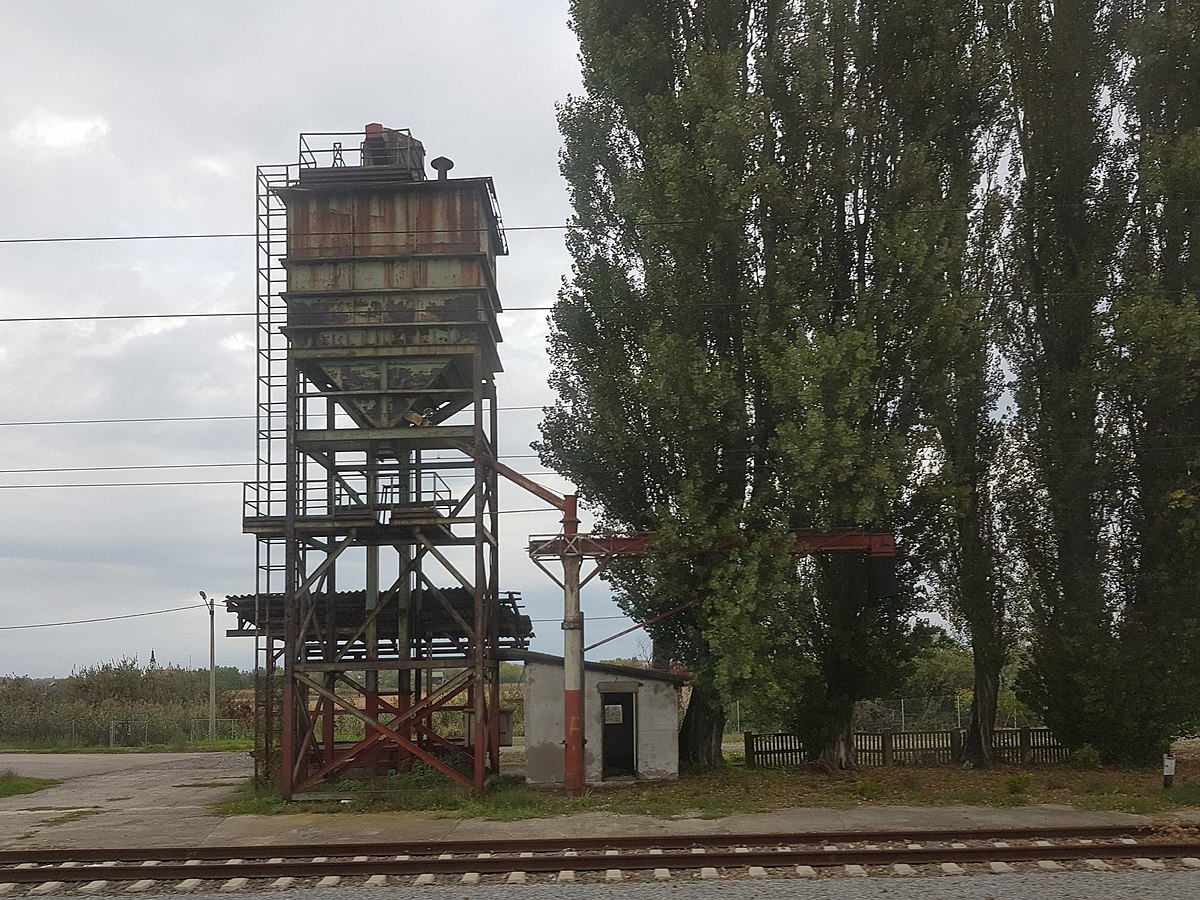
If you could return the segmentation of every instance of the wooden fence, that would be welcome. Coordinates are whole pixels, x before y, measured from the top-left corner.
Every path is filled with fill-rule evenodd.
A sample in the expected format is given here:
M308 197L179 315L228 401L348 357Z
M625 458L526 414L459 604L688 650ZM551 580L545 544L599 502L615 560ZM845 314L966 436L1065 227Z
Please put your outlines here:
M861 732L854 735L857 758L860 766L931 765L951 763L959 757L966 732L962 728L936 731L907 732L903 731ZM1069 759L1070 751L1058 743L1048 728L1023 727L1014 729L996 729L993 746L997 761L1023 765L1064 761ZM760 734L747 732L744 736L746 766L781 767L800 765L806 759L803 744L797 736L785 733Z

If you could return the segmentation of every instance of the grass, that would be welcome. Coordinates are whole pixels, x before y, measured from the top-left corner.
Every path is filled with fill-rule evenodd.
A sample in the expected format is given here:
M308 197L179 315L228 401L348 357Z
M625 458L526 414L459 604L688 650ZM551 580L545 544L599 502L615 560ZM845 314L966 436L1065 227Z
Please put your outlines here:
M1191 781L1178 774L1174 790L1163 791L1159 769L1110 769L1082 772L1063 766L1041 766L1027 770L1008 766L985 772L951 767L872 769L833 775L818 771L753 769L730 765L717 772L685 776L671 783L606 786L589 789L581 798L567 798L559 790L528 786L518 779L503 777L483 796L450 785L422 783L400 788L401 778L330 785L329 800L314 792L303 801L287 805L278 799L278 789L242 787L237 798L213 807L218 814L285 814L293 812L348 812L419 811L440 817L515 820L595 812L648 815L658 818L720 818L734 813L763 812L788 807L847 808L866 805L901 805L924 806L971 805L1010 807L1058 803L1080 809L1120 811L1152 815L1200 805L1200 780Z
M101 814L102 810L93 808L81 809L52 818L39 823L39 827L51 827L66 824L84 819L88 817Z
M6 797L30 794L58 785L62 781L17 775L13 769L6 769L0 772L0 797Z
M61 743L54 743L46 745L21 745L9 743L0 743L0 753L55 754L70 753L91 754L167 753L190 752L203 752L252 751L254 747L253 738L220 740L213 742L203 741L172 744L153 744L134 746L110 746L106 745L80 746Z

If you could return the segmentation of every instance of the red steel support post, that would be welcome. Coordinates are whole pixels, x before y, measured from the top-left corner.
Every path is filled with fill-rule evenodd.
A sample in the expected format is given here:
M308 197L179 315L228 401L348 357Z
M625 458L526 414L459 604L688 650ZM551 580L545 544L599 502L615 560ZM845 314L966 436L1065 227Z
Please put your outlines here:
M564 551L561 558L564 575L564 618L562 624L564 640L564 793L568 796L579 796L583 793L584 775L584 662L583 615L580 603L580 575L582 556L572 538L578 534L577 499L576 495L567 495L562 506L563 512Z

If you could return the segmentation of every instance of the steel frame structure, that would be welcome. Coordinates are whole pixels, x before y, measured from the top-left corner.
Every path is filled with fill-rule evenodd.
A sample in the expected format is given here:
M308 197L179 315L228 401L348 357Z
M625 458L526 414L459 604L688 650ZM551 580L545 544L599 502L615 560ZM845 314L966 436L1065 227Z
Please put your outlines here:
M301 134L298 163L258 168L258 379L257 480L245 487L244 530L257 536L256 593L227 600L240 622L233 634L255 635L259 672L256 700L256 770L260 779L278 779L284 799L349 772L386 773L421 761L478 790L498 771L501 730L497 651L525 645L532 631L511 593L501 596L498 582L495 372L499 371L495 256L508 252L490 178L424 180L423 147L407 133L369 125L366 134ZM361 731L347 740L345 721L361 722Z
M692 601L587 647L584 643L584 618L580 601L580 589L599 574L615 559L644 557L654 553L654 532L618 533L578 533L577 496L558 496L501 465L501 473L563 512L563 529L558 535L530 536L528 550L531 560L562 589L564 594L564 614L562 625L564 636L564 793L568 796L580 796L584 789L584 746L585 742L584 655L586 651L624 634L674 615L697 602ZM798 558L813 555L851 553L870 559L892 560L896 555L895 537L889 533L873 533L857 528L843 528L824 531L808 531L795 534L793 543L779 547L780 552ZM564 571L561 579L543 563L550 559L558 559ZM730 550L738 544L736 540L715 542L713 550ZM581 577L585 558L596 562L586 577Z

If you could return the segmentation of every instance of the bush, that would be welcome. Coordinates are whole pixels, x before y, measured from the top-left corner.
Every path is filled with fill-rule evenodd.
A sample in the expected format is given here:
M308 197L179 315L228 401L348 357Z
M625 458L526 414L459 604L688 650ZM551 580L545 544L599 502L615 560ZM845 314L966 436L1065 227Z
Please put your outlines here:
M208 671L172 668L140 667L134 658L75 669L70 677L52 682L36 683L25 677L0 678L0 744L13 747L61 748L95 746L183 746L190 740L192 719L208 719ZM246 712L252 715L254 707L247 705Z
M1071 755L1071 763L1072 767L1078 770L1095 770L1101 768L1101 757L1097 749L1090 744L1086 744L1075 750Z
M1014 796L1025 794L1029 789L1032 783L1033 777L1031 772L1023 772L1021 773L1012 775L1005 778L1005 787L1008 793Z

